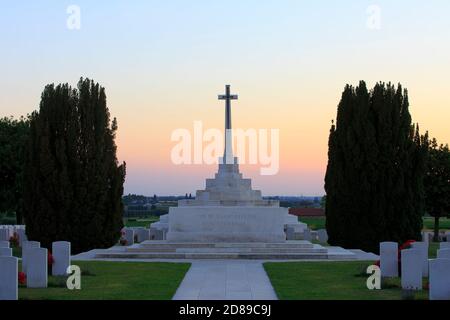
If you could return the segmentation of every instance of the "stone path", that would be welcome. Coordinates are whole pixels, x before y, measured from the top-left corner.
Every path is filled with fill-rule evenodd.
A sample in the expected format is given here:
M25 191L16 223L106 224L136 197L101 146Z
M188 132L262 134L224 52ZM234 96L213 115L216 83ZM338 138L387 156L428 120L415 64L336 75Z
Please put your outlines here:
M220 261L194 261L173 298L175 300L273 300L277 300L277 296L263 267L262 262L255 261L224 260Z

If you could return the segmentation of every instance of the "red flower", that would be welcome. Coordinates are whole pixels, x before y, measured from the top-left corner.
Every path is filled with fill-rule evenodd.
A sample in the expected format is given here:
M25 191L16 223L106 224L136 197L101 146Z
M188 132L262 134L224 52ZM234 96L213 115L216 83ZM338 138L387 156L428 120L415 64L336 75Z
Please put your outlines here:
M22 285L25 285L26 283L26 274L23 272L19 272L18 275L18 283Z
M54 261L54 259L51 252L49 250L48 255L48 266L49 266L53 265Z
M401 245L399 249L400 251L406 249L408 249L412 247L412 244L416 242L415 240L409 240L407 241Z
M9 241L12 247L17 247L19 244L19 235L15 232L14 232L13 236L10 237Z

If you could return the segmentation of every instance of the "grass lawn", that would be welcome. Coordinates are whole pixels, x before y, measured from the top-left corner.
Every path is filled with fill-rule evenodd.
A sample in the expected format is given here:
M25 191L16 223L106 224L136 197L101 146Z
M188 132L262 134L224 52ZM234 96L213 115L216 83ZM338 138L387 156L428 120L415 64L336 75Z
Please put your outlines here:
M439 243L431 242L429 244L429 258L432 259L436 258L437 256L437 250L439 249L440 245Z
M13 248L12 252L13 256L20 258L22 257L22 248L20 247L13 247L12 250Z
M124 225L127 227L146 227L148 228L151 223L159 221L159 217L155 216L156 217L151 217L143 219L124 219Z
M326 229L325 225L326 219L325 217L301 217L300 216L299 221L307 224L309 228L313 230Z
M366 284L368 275L365 274L366 267L373 262L303 262L281 263L264 263L264 267L280 300L398 300L402 299L402 292L399 278L388 280L384 286L387 289L379 290L368 290ZM414 299L426 300L428 296L428 291L424 291L415 294Z
M21 286L19 289L19 299L26 300L145 300L167 300L171 299L191 264L185 263L158 263L124 262L87 261L79 262L74 262L71 263L77 265L82 269L81 284L81 290L75 290L71 291L66 288L66 281L64 277L49 277L49 288L45 289L29 289Z
M424 219L423 217L424 225L424 229L433 230L434 230L434 218L430 217L425 217ZM450 230L450 219L446 218L441 218L439 224L440 230Z

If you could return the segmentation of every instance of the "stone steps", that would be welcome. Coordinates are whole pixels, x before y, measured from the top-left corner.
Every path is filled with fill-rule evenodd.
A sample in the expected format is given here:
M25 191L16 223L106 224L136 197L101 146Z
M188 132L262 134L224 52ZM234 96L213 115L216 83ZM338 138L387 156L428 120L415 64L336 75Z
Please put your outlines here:
M237 254L244 253L258 253L262 254L283 253L311 253L312 251L315 253L321 253L326 254L328 250L324 249L298 248L275 248L277 249L269 248L207 248L153 248L149 247L147 248L130 248L126 249L126 252L131 253L161 252L166 253L194 253L233 253Z
M131 252L105 252L96 254L96 258L107 259L201 259L236 259L259 260L319 260L328 259L328 254L324 253L174 253L152 252L139 253Z
M156 248L160 249L183 248L254 248L277 249L283 249L287 248L298 249L313 249L314 245L307 241L288 241L284 243L174 243L162 241L145 241L139 244L138 243L139 248ZM136 247L128 247L131 249Z
M284 243L175 243L164 241L146 241L142 243L127 247L115 247L105 250L96 253L95 258L104 259L181 259L225 259L272 260L350 260L354 258L354 254L345 250L341 251L330 251L325 247L306 241L287 241Z

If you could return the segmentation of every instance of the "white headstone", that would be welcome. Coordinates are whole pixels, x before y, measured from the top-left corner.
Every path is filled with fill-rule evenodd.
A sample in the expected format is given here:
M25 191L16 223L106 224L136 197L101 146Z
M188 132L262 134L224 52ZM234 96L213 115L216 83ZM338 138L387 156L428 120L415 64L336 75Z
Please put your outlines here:
M126 228L124 231L125 231L125 238L127 242L127 246L133 245L134 243L134 231L135 230Z
M414 249L418 249L421 251L422 269L422 273L423 277L428 277L429 265L428 257L429 243L427 242L415 242L412 244L412 248Z
M67 269L70 265L71 257L71 243L64 241L60 241L58 242L52 242L52 254L54 261L52 267L52 275L57 276L67 275Z
M21 228L17 230L17 233L19 237L19 246L22 247L24 241L28 241L26 234L26 230Z
M328 235L326 230L325 229L321 229L319 230L318 231L318 239L320 243L327 243L328 241Z
M436 259L434 260L430 260L429 266L430 270L429 285L429 300L450 300L450 259Z
M312 237L310 229L305 229L303 233L303 240L310 241L312 241Z
M0 248L9 248L10 246L10 242L8 241L2 241L4 240L0 241Z
M295 240L295 229L292 227L288 226L286 229L286 239L289 240Z
M381 277L398 277L398 243L394 242L381 242L380 245L380 261Z
M416 249L401 250L401 281L402 289L407 290L422 290L422 265L421 254L420 250Z
M439 249L437 252L437 258L440 259L450 259L450 248L448 249Z
M18 258L14 257L4 257L0 256L0 300L18 300Z
M440 249L450 249L450 243L448 242L441 242L440 245Z
M48 250L45 248L31 248L28 253L28 257L27 276L27 288L47 288L48 272Z
M165 231L162 229L150 228L150 240L164 240L165 238Z
M433 237L433 233L428 231L423 231L422 234L422 242L430 243L428 242L432 241Z
M10 237L9 232L9 228L3 228L1 229L0 230L0 241L9 241Z
M12 256L12 249L10 248L0 247L0 256Z
M136 230L137 236L137 242L142 243L140 242L146 241L150 239L150 233L149 229L144 228L140 228Z
M29 252L32 248L39 248L40 246L40 242L34 241L25 241L24 243L23 241L22 254L22 271L25 273L27 273L28 258Z

